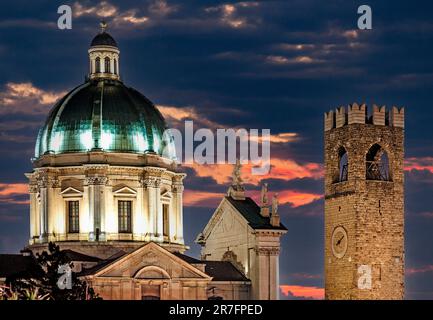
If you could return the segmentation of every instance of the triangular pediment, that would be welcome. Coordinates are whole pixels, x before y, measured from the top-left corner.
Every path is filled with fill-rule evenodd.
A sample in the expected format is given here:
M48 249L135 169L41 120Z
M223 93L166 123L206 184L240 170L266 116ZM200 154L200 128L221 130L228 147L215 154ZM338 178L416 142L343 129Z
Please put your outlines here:
M205 241L212 235L216 236L220 235L221 236L225 235L227 236L238 233L238 230L242 229L246 226L248 226L248 222L229 202L225 197L221 202L210 219L208 223L203 230L199 235L196 240L197 244L201 241Z
M172 199L172 196L170 192L169 191L166 191L162 192L160 196L161 196L161 199L169 200Z
M134 196L138 193L135 190L127 186L123 186L114 191L113 194L119 196Z
M96 277L147 279L178 279L187 278L191 279L212 280L209 276L199 269L192 265L155 243L151 242L130 253L123 256L117 260L97 271L94 275Z
M69 187L59 193L64 196L82 196L83 192L77 189L72 187Z

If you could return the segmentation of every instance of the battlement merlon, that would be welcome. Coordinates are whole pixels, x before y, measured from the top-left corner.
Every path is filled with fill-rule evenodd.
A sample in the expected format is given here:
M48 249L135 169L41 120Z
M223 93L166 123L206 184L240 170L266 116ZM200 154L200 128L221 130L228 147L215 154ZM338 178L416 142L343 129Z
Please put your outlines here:
M330 112L325 112L324 115L324 131L328 131L334 128L335 127L334 122L334 111L332 110L328 111Z
M365 104L359 105L356 103L351 104L353 105L349 105L348 110L348 125L356 123L361 124L365 124L366 122L367 108Z
M372 124L374 125L404 128L404 107L400 108L393 106L389 112L387 111L385 106L378 106L374 104L372 114L370 118L367 115L367 108L366 104L360 104L354 103L346 108L342 106L334 110L324 113L324 131L328 131L334 128L339 128L346 125L355 124Z
M373 110L372 119L372 123L375 125L380 125L384 126L386 123L386 108L387 107L383 106L380 107L375 104L373 104Z
M346 110L344 106L342 106L336 109L336 114L335 118L336 122L336 126L334 127L338 128L343 126L347 124L347 117Z
M394 106L391 108L390 115L390 125L394 127L397 127L404 128L404 107L398 108Z

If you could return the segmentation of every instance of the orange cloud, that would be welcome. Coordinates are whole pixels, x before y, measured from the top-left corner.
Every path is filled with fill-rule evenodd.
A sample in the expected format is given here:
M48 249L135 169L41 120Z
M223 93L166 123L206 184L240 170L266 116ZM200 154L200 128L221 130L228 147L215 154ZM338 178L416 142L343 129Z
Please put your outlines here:
M66 94L66 91L62 92L58 92L46 91L36 87L31 82L19 83L13 83L11 82L6 84L4 91L0 92L0 114L22 113L41 114L46 114L51 106L60 98Z
M273 143L285 143L294 142L299 140L299 135L296 133L290 132L286 132L288 133L280 133L272 135L270 135L270 142ZM263 141L263 136L258 136L256 137L249 137L250 142L251 141L256 141L260 143L264 142Z
M74 2L74 8L73 12L75 17L78 17L88 15L95 15L102 18L112 17L118 14L118 8L111 4L106 1L101 1L100 3L95 6L91 7L92 6L88 7L84 6L78 2Z
M217 123L207 119L205 115L199 113L194 106L181 107L162 105L158 105L157 107L164 117L164 118L169 120L175 127L179 128L183 128L185 120L190 120L194 121L195 130L202 128L214 129L219 128L223 128L223 126Z
M0 183L0 196L8 196L18 194L28 194L28 185L23 183L18 183L10 184Z
M293 190L284 190L278 192L278 198L280 204L290 204L294 207L299 207L310 203L323 197L321 194L317 194L301 192ZM255 190L250 192L252 198L254 198L257 203L260 203L261 192Z
M23 204L27 204L30 202L27 200L17 200L13 198L14 196L27 195L28 195L28 186L27 184L19 183L8 184L4 183L0 183L0 202L4 203Z
M204 207L216 207L225 195L223 193L219 193L202 191L190 190L186 189L183 198L183 202L185 206ZM284 190L279 193L279 204L290 204L294 207L302 206L310 203L318 199L322 198L322 195L309 193L305 193L291 190ZM260 201L260 191L255 190L253 191L247 191L245 195L252 197L259 205Z
M200 207L216 207L225 195L221 193L203 192L193 190L185 189L183 196L183 203L185 206Z
M300 298L313 299L324 299L324 288L314 287L310 286L290 285L280 285L280 289L282 293L286 296L291 296Z
M242 175L244 182L257 185L263 180L268 179L272 179L291 180L299 178L305 178L320 179L323 175L323 168L321 164L313 163L299 164L293 160L273 158L271 161L270 172L265 175L251 175L253 165L249 163L242 166ZM211 177L219 184L228 184L230 181L233 169L233 164L200 164L194 163L192 164L184 164L185 167L189 167L193 169L198 177Z
M433 157L421 157L419 158L413 157L405 159L405 168L404 166L405 171L418 170L427 170L433 173Z

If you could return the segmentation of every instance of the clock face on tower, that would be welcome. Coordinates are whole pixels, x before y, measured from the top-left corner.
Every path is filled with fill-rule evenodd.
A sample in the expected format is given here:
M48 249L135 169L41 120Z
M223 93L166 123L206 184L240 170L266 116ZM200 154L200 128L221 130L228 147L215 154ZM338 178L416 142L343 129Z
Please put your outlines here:
M339 226L334 229L332 236L332 240L331 238L332 244L331 244L333 255L337 258L343 258L347 250L348 244L348 239L346 230L343 227Z

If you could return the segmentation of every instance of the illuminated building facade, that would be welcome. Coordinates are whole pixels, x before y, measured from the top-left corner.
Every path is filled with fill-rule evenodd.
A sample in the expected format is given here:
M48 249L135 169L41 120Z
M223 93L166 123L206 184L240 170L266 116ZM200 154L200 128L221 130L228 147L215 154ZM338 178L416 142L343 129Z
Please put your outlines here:
M28 248L34 252L41 252L51 240L71 254L77 272L105 299L274 299L278 298L278 270L279 238L286 230L281 224L275 208L273 216L244 196L239 198L243 190L238 173L234 175L234 182L225 200L233 198L244 209L221 206L218 211L231 210L224 225L237 214L237 224L230 224L235 228L242 227L248 234L249 246L242 242L244 238L229 243L227 250L210 255L219 231L213 232L213 222L207 226L200 242L206 255L200 260L184 255L187 248L184 242L183 227L183 181L186 175L178 170L173 142L164 135L166 124L163 117L151 101L134 89L126 86L120 80L120 52L116 42L106 31L106 25L102 23L102 31L93 39L89 51L89 74L85 82L68 93L54 106L38 135L33 162L33 172L27 174L30 187L30 242ZM236 260L251 254L251 249L256 253L250 265ZM214 217L211 221L221 220L221 217Z

